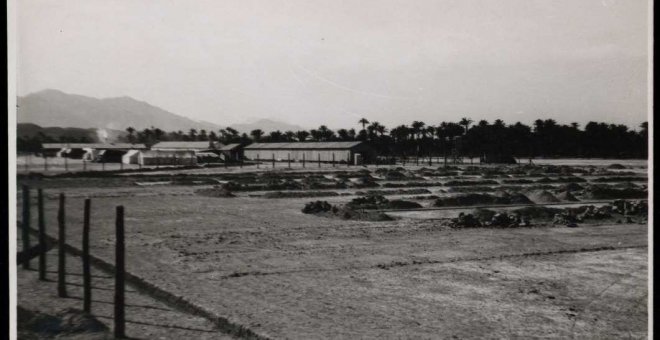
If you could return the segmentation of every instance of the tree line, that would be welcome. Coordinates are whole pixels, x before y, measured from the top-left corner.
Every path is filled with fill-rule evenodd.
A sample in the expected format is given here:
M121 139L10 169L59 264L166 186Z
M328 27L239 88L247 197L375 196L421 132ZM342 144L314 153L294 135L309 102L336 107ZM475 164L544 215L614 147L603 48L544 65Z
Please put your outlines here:
M476 122L466 117L457 122L442 122L436 126L419 121L388 128L376 121L371 122L364 117L357 122L362 129L344 128L333 130L322 124L318 129L294 131L274 131L266 133L258 128L247 133L240 133L230 127L216 131L197 130L165 132L157 128L147 129L140 131L128 127L127 141L151 144L160 141L217 141L224 144L237 143L245 145L255 142L299 142L366 141L382 156L442 156L455 152L468 157L479 157L485 154L508 154L518 157L576 157L599 158L647 158L648 123L641 123L638 132L622 124L610 124L599 122L589 122L582 129L578 123L563 125L552 119L537 119L532 126L521 123L507 124L499 118L491 123L485 120Z
M364 117L358 121L358 130L353 128L332 130L323 124L316 129L295 131L274 131L266 133L258 128L247 133L241 133L230 127L214 131L191 129L186 132L180 130L167 132L154 127L137 130L131 127L126 129L127 134L123 141L133 143L143 143L149 146L161 141L216 141L224 144L237 143L245 145L255 142L297 142L366 141L382 156L442 156L456 154L467 157L479 157L490 154L503 154L519 157L574 157L597 158L647 158L648 122L642 123L637 131L622 124L611 124L600 122L589 122L583 128L577 123L562 125L551 119L537 119L532 126L521 123L507 124L499 118L491 123L485 120L475 122L467 117L455 122L442 122L436 125L432 125L419 121L388 128L376 121L371 122Z

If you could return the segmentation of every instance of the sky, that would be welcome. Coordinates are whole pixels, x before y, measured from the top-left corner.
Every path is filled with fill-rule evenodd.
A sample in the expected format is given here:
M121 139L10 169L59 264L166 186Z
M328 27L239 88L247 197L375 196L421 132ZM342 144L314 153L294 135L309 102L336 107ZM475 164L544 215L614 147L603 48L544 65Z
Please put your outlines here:
M50 88L99 98L129 96L181 115L226 126L266 117L303 126L357 127L361 117L389 126L420 120L432 125L467 117L478 120L532 123L537 118L552 118L561 123L597 121L626 124L634 128L647 119L648 5L647 0L362 0L358 1L274 0L158 0L70 0L64 1L22 0L17 3L17 92L19 96Z

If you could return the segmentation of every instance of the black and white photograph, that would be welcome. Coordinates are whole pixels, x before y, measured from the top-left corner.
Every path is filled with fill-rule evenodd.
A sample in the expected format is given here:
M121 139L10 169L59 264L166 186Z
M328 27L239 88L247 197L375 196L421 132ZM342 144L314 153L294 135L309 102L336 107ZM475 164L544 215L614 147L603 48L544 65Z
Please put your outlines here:
M66 0L8 0L9 299L9 339L201 339L653 339L653 0L644 0Z

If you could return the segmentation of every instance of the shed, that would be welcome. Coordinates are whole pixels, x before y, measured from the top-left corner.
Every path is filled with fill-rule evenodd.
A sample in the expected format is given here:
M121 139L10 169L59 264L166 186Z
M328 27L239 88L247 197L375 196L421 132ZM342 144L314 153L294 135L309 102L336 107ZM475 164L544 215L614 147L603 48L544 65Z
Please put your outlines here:
M230 144L223 146L219 149L220 151L224 156L225 161L238 161L242 159L243 157L243 150L241 144L235 143L234 144Z
M274 158L279 161L287 161L290 156L291 161L302 161L304 156L305 160L310 162L319 160L323 162L346 162L353 163L355 160L355 155L360 154L362 160L367 161L371 160L374 155L373 149L365 143L360 141L351 141L349 142L304 142L282 143L256 143L246 146L243 151L246 158L254 160L259 159L265 160Z

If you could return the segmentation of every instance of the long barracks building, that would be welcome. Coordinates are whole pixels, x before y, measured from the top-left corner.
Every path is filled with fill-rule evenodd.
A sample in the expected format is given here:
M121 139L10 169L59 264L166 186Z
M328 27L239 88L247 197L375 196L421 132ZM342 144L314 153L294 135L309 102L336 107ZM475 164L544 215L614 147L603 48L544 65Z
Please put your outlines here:
M274 158L277 161L286 161L290 158L291 161L300 162L304 159L310 162L314 162L319 160L322 162L344 162L354 163L357 155L363 160L370 160L373 156L373 150L366 143L358 141L352 141L348 142L303 142L281 143L254 143L244 148L244 157L253 160L269 160Z

